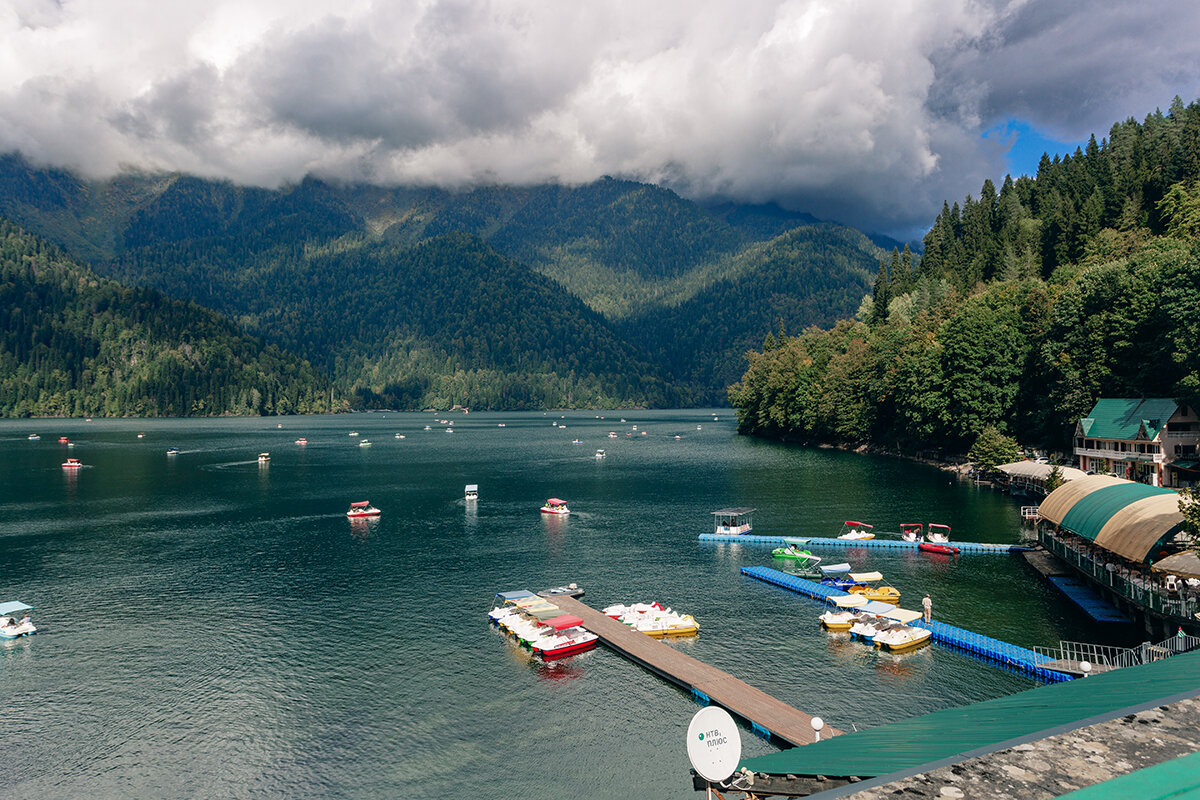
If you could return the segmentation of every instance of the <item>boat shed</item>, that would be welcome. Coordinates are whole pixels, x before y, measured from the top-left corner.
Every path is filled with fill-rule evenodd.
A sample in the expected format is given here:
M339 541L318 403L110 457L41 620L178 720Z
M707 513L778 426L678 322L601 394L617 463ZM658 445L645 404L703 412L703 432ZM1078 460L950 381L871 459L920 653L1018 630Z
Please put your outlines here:
M1094 475L1072 481L1058 488L1042 501L1039 511L1042 518L1069 532L1093 542L1096 546L1134 562L1147 564L1163 545L1180 531L1183 519L1179 509L1178 492L1109 476Z
M1117 669L1082 679L1048 685L965 706L943 710L826 739L804 746L741 761L742 773L734 772L734 788L763 797L772 794L804 796L851 784L862 789L1037 740L1200 694L1200 650L1141 665ZM747 786L745 772L753 773Z

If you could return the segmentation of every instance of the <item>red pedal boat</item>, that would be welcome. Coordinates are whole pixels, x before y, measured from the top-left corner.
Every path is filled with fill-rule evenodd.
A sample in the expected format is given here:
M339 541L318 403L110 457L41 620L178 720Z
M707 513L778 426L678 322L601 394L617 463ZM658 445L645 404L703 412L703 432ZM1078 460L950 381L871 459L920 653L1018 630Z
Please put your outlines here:
M378 516L381 514L381 510L370 505L369 501L351 502L346 515L349 518L357 518Z

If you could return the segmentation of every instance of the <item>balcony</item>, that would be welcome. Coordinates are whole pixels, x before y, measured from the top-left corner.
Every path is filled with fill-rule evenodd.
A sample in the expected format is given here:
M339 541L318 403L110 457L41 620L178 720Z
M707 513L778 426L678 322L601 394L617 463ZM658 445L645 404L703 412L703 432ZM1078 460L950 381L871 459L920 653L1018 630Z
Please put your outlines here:
M1077 447L1073 450L1076 456L1084 456L1089 458L1108 459L1126 462L1164 464L1165 458L1162 453L1140 453L1128 451L1121 451L1105 448L1081 448Z

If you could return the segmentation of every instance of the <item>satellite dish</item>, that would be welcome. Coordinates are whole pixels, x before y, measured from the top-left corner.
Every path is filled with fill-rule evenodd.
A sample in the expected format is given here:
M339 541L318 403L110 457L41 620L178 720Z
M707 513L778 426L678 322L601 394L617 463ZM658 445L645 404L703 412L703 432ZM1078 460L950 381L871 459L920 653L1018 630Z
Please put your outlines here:
M723 781L732 775L740 761L741 749L740 733L732 716L725 709L715 706L708 706L697 712L692 719L687 732L687 750L692 766L700 776L709 781L716 782Z

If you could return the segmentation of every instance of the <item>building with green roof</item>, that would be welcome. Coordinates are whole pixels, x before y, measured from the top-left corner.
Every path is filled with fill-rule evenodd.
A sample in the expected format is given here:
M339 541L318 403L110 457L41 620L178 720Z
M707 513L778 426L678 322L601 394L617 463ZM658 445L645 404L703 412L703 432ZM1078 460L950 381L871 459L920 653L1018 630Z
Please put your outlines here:
M1200 419L1191 408L1166 398L1142 398L1138 399L1099 399L1086 416L1076 423L1074 452L1083 471L1111 475L1155 486L1188 486L1200 480Z

